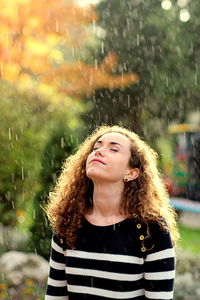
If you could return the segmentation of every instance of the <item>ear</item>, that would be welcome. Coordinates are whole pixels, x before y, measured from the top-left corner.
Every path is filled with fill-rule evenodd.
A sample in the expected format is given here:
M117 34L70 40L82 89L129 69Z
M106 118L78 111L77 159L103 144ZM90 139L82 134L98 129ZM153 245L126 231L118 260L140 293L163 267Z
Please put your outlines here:
M139 175L139 173L140 173L138 168L132 168L128 169L128 170L125 177L129 180L127 181L131 181L136 179Z

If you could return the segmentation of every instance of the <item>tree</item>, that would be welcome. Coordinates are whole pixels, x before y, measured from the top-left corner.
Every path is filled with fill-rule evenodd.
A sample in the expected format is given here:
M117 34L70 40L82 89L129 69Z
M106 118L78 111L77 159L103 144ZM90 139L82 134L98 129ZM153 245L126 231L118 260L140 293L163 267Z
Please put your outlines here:
M31 206L31 202L35 194L40 188L40 183L37 178L41 168L41 155L49 137L61 121L65 120L66 126L72 130L78 127L77 113L80 109L81 103L74 103L71 99L66 97L56 103L59 95L43 96L20 91L12 85L5 82L0 84L0 104L1 116L0 123L1 127L0 136L1 141L0 146L0 221L5 225L15 226L19 224L28 226L32 221L27 213L27 209Z
M40 189L35 196L33 203L33 213L34 217L32 226L31 226L30 230L32 234L28 246L29 251L35 251L39 254L47 258L49 257L50 242L51 238L51 233L47 219L44 211L44 207L47 202L49 192L54 186L61 170L61 166L64 159L71 155L73 151L77 145L77 141L71 130L67 126L66 122L64 120L60 122L58 127L53 130L45 147L42 155L41 164L42 167L38 179L40 182Z
M100 66L101 72L94 66L88 65L80 61L76 55L84 40L89 37L89 31L86 30L86 25L96 20L97 15L92 6L84 7L76 6L72 0L65 1L43 0L36 3L34 0L18 0L8 1L0 0L1 11L0 14L0 27L1 33L0 40L1 78L15 83L23 87L34 86L35 82L39 85L48 85L60 92L79 97L90 92L98 86L103 87L117 86L126 85L137 80L137 76L134 74L125 75L122 81L121 76L111 76L109 65L111 61L111 66L114 58L114 64L118 57L110 56L106 57L104 63ZM86 87L90 87L89 91Z
M119 61L116 73L119 74L135 72L139 75L139 82L135 85L131 85L125 88L101 89L95 91L92 96L85 99L89 104L88 114L83 116L85 122L96 125L104 123L111 124L119 124L129 127L151 141L154 138L166 132L167 126L171 121L181 122L185 120L188 112L197 107L199 99L198 93L199 87L195 82L199 76L197 69L197 63L194 64L195 59L194 50L198 42L195 38L199 23L194 11L199 4L195 1L190 2L187 6L192 6L191 10L191 20L186 24L181 23L178 17L180 10L175 2L170 11L162 10L160 1L128 1L111 0L107 1L101 1L97 8L99 16L97 23L103 30L104 34L101 38L101 48L96 50L92 49L90 55L98 61L110 51L119 55ZM194 67L196 71L194 75Z

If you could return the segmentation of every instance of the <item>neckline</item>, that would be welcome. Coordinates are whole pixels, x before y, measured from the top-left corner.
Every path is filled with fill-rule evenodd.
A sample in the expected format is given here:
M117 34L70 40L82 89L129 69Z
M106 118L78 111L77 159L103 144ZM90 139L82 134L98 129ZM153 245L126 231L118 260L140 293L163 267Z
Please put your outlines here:
M97 225L90 222L84 217L85 222L90 226L94 228L101 229L105 229L112 228L116 226L118 226L124 223L128 220L130 220L130 218L128 218L128 217L118 222L108 225Z

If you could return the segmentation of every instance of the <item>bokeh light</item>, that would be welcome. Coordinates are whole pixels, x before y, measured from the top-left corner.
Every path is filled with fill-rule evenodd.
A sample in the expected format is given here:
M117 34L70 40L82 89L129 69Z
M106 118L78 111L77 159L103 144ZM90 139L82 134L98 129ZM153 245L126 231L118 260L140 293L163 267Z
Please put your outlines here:
M170 9L172 5L171 1L167 0L163 0L165 1L162 1L161 6L163 9L168 10Z
M180 12L180 21L185 22L187 22L190 18L190 14L188 10L186 9L181 9Z

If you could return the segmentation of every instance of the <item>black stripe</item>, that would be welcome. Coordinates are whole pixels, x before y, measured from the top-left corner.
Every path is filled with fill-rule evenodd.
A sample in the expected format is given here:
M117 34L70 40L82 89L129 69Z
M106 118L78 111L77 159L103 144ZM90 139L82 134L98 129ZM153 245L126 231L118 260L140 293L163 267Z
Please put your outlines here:
M58 270L51 267L50 270L49 277L55 280L64 280L66 279L66 275L65 270Z
M68 284L76 286L77 285L92 287L108 290L122 292L128 292L141 289L143 288L143 278L139 280L131 281L123 281L107 279L90 276L74 275L68 274Z
M173 257L172 258L168 258L154 261L146 262L145 261L144 270L146 272L160 272L162 269L162 272L166 271L170 271L174 270L175 266L175 261Z
M52 247L51 256L52 260L59 263L65 263L64 257L63 254L57 251L53 248Z
M50 296L66 296L68 295L67 288L65 287L57 287L49 285L47 287L46 294Z
M87 269L91 269L105 271L116 273L133 274L143 273L142 268L144 266L137 264L125 263L108 261L104 261L98 260L98 256L97 254L97 259L89 259L70 257L66 257L66 265L72 267Z
M173 290L173 279L168 279L170 280L145 280L145 289L148 291L158 291L169 292Z

